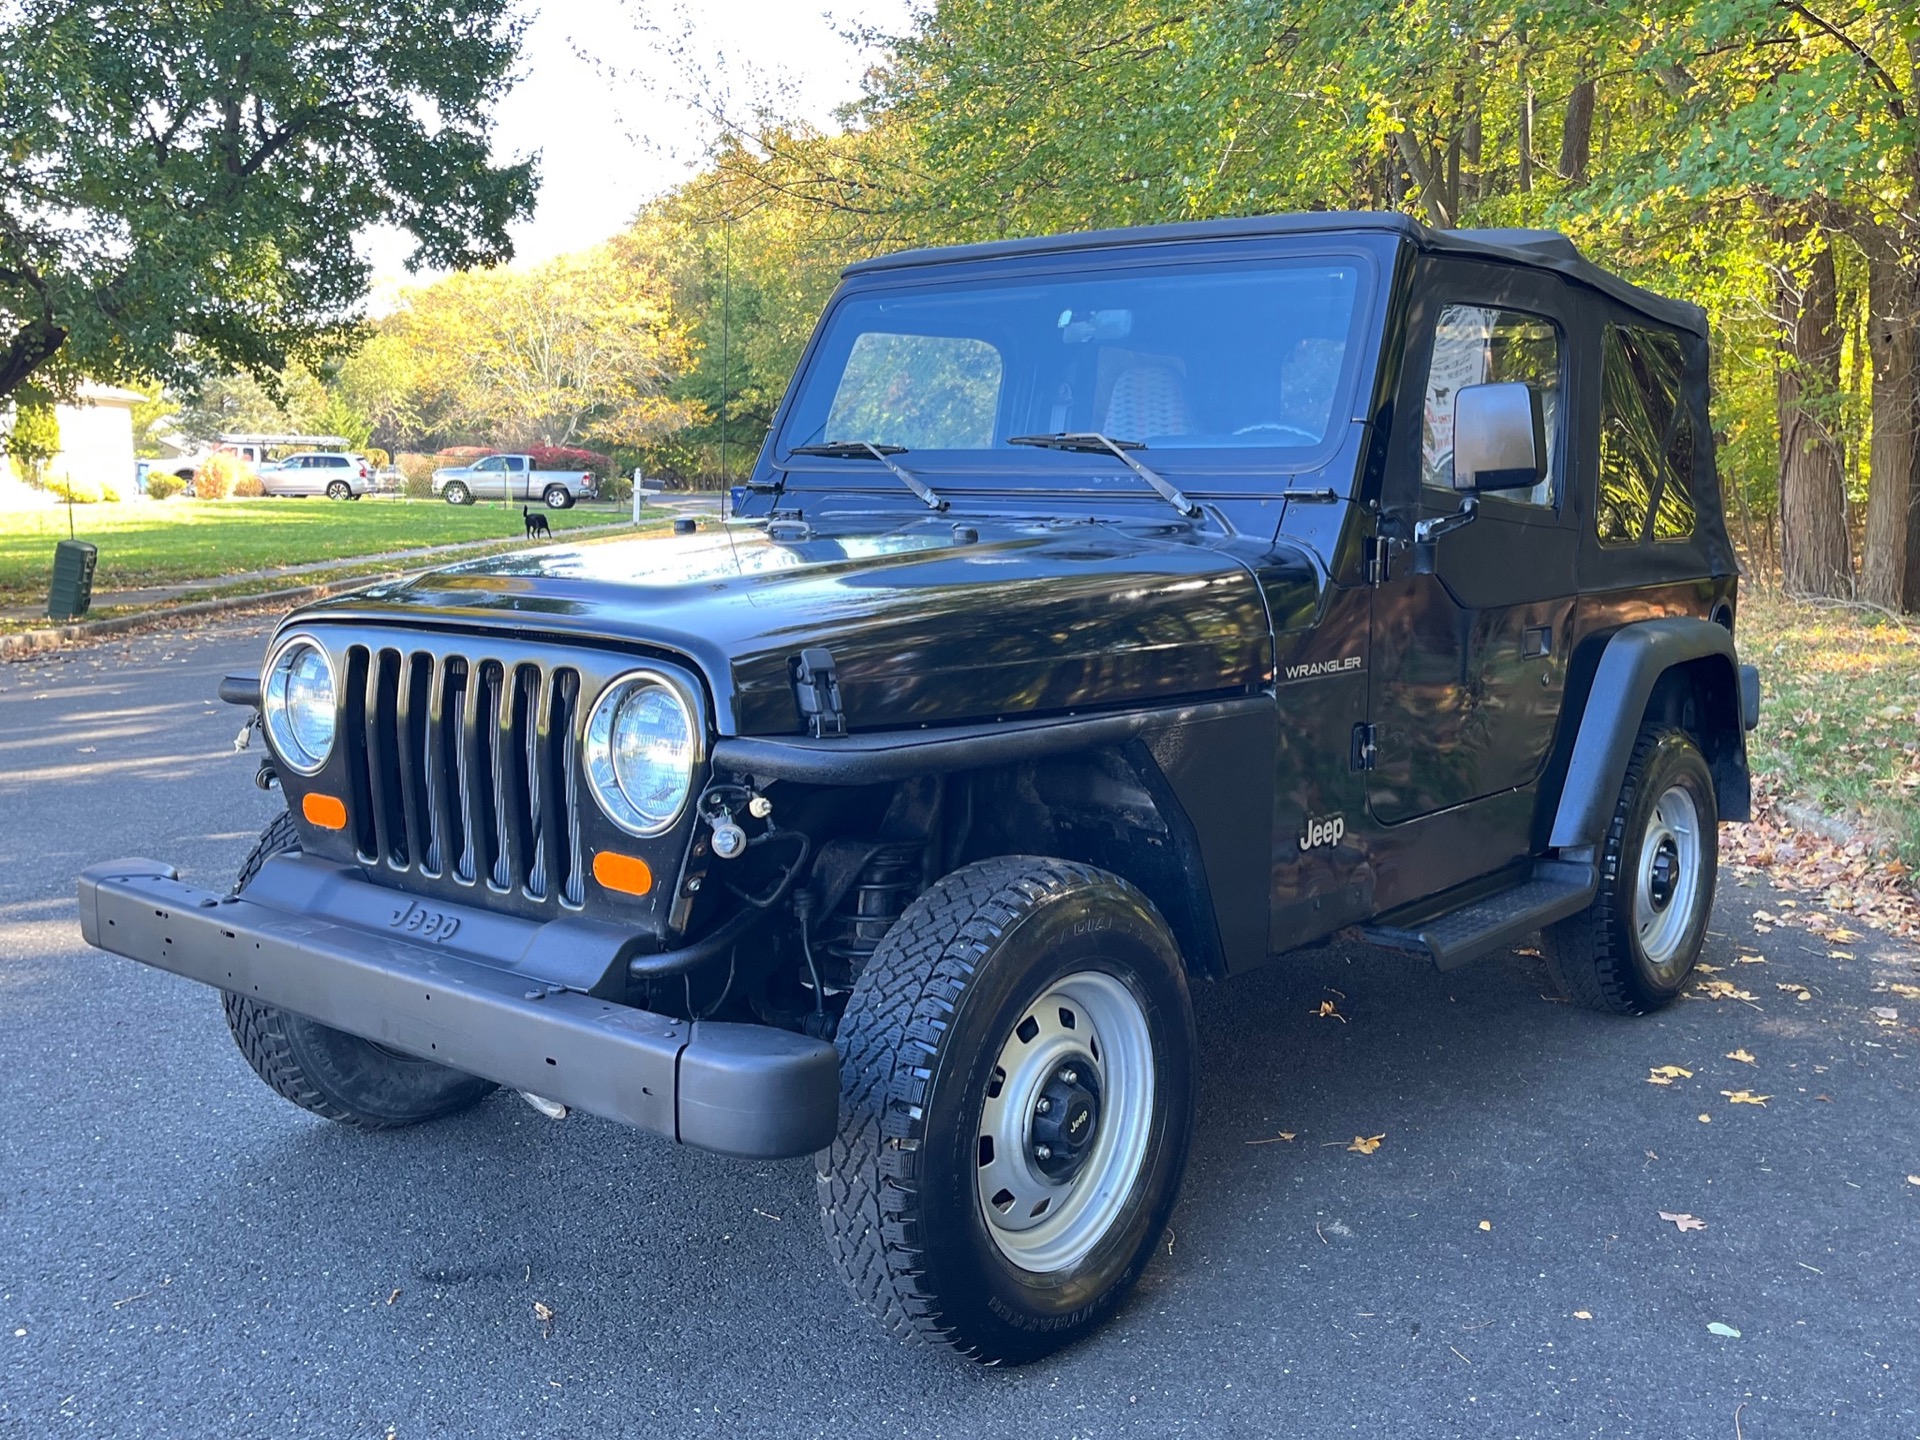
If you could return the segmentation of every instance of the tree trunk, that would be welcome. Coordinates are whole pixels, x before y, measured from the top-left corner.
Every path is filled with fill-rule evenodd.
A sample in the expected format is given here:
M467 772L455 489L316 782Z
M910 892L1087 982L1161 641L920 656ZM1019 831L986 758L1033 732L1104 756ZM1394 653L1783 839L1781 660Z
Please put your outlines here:
M1592 126L1596 100L1596 88L1594 80L1586 79L1575 85L1568 100L1563 129L1559 168L1560 176L1571 186L1577 187L1585 183L1591 156Z
M1899 238L1876 228L1867 235L1869 279L1869 341L1873 370L1870 474L1860 592L1865 600L1895 611L1920 611L1920 423L1920 334L1920 269L1900 252Z
M1777 403L1780 445L1779 478L1783 588L1788 594L1843 598L1852 594L1852 568L1847 525L1843 458L1834 437L1841 373L1841 338L1838 326L1838 293L1833 254L1825 234L1799 222L1785 229L1788 241L1811 240L1814 247L1803 274L1783 273L1779 282L1780 313L1786 329L1778 374Z

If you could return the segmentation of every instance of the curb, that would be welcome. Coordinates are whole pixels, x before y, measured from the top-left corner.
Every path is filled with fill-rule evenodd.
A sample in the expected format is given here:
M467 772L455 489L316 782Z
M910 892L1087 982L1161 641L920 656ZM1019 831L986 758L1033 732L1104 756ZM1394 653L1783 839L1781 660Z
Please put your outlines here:
M356 576L349 579L237 597L190 602L180 605L143 611L137 614L0 635L0 662L57 651L71 643L158 627L170 621L223 612L241 612L301 603L342 591L405 577L415 571L398 571L382 574Z

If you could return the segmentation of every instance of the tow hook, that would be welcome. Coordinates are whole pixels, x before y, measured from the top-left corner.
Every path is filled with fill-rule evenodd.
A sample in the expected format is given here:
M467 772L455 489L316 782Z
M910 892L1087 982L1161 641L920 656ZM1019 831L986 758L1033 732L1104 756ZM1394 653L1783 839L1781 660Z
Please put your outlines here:
M517 1092L530 1106L548 1118L556 1121L568 1118L569 1110L567 1106L559 1102L523 1090Z

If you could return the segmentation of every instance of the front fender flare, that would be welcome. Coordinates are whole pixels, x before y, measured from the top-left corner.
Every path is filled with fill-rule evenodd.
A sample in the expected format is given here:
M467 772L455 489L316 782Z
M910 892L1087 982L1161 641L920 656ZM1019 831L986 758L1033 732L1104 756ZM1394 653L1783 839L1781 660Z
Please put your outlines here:
M1705 707L1698 717L1701 738L1714 773L1723 819L1747 819L1750 797L1745 748L1745 688L1731 632L1714 621L1689 617L1670 617L1627 624L1606 641L1579 722L1549 839L1550 845L1561 850L1597 845L1603 840L1621 788L1636 737L1663 677L1685 665L1707 683Z

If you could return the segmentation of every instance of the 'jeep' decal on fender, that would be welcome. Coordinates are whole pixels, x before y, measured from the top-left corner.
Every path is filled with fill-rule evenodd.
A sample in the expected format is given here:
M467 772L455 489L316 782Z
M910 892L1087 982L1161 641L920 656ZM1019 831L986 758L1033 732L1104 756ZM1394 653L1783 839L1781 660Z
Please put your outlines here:
M1340 659L1309 662L1284 667L1284 680L1291 681L1344 673L1359 669L1363 664L1363 657L1356 655Z
M1329 816L1309 818L1298 841L1299 848L1303 853L1315 848L1338 846L1344 834L1344 817L1338 813Z

